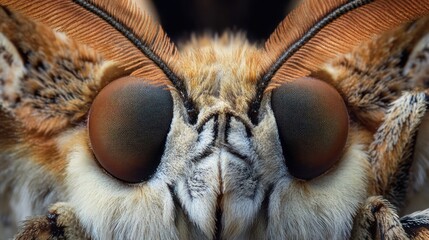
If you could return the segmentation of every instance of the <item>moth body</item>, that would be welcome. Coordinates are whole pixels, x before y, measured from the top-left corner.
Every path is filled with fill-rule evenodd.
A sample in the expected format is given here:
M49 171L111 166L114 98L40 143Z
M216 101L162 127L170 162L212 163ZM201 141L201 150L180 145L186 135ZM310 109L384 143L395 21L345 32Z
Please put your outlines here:
M174 45L156 22L131 1L111 2L101 0L51 1L40 0L31 4L1 0L0 19L0 235L20 239L378 239L429 239L429 220L427 191L429 171L427 97L429 27L429 1L331 1L325 2L305 1L282 22L264 46L247 41L243 34L227 32L219 36L203 35Z

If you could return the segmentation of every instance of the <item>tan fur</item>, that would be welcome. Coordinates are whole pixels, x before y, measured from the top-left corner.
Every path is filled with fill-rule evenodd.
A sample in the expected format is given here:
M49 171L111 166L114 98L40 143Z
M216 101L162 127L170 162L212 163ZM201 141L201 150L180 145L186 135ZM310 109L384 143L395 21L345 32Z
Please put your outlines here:
M24 123L26 129L44 134L51 134L57 132L67 126L76 124L84 119L89 109L89 105L100 87L100 78L98 74L104 70L106 63L92 50L85 46L80 45L64 36L60 37L45 26L31 22L12 12L10 16L4 10L0 10L0 17L2 22L0 29L6 39L15 47L10 57L22 67L14 72L23 72L12 79L6 79L5 86L5 92L0 97L3 106L13 108L13 114Z
M429 20L427 17L415 23L404 24L404 26L377 37L373 41L369 41L362 44L354 51L341 57L323 68L329 74L325 78L330 76L337 87L345 98L347 105L357 118L368 127L373 130L377 129L383 120L386 108L389 104L400 96L404 91L422 87L420 84L414 84L415 75L409 69L405 74L404 69L408 57L414 46L423 36L429 32L427 27ZM407 61L410 66L413 61Z
M183 78L187 79L186 84L191 94L191 98L194 99L198 107L214 105L220 99L226 102L234 111L240 114L245 114L248 107L248 103L253 97L255 93L254 85L262 73L263 70L261 62L266 61L262 51L245 40L244 35L234 35L226 33L221 36L213 38L207 36L203 36L186 43L181 50L181 57L179 61L173 64Z

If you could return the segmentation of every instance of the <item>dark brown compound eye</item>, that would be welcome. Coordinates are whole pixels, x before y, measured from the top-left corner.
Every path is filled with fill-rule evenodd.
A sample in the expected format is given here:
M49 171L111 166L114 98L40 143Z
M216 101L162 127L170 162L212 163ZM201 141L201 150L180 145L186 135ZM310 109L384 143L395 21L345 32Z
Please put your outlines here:
M167 135L169 131L173 115L173 102L170 92L163 87L153 86L140 79L129 77L125 77L114 81L102 89L93 102L89 115L88 125L90 142L95 156L100 165L113 176L126 182L135 183L148 180L155 172L161 160Z
M338 92L330 85L322 81L312 78L299 78L292 82L284 84L273 90L271 102L274 115L276 119L278 130L286 165L290 174L299 179L309 180L321 175L332 167L340 158L346 143L348 132L348 114L344 101Z

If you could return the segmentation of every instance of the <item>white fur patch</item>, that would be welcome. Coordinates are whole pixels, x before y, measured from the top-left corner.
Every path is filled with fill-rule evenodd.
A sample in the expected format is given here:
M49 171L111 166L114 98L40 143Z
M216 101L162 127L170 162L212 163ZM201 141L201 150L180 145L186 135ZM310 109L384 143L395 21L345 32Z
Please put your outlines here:
M63 192L58 185L54 177L45 169L27 158L20 158L13 156L0 156L0 193L1 199L0 204L6 204L6 206L0 207L0 209L6 208L7 210L9 224L12 224L11 228L17 228L14 224L18 224L32 216L46 214L49 206L57 201L61 200L63 196L60 192ZM7 238L8 236L3 235L1 236ZM0 211L0 218L2 214Z
M0 33L0 78L4 81L4 85L0 85L0 104L3 99L7 101L3 102L4 106L8 108L9 104L8 100L14 100L18 97L17 94L20 90L19 87L20 79L25 75L26 71L24 67L23 62L18 52L14 46L6 37L6 36Z
M366 176L368 168L367 156L364 150L364 146L358 143L353 143L337 166L329 172L315 179L306 182L288 178L281 179L276 185L270 198L268 232L270 239L347 239L350 235L354 216L360 203L366 199L367 195L366 191L367 187Z
M225 239L247 239L251 236L251 228L256 221L261 210L261 206L264 196L265 191L259 179L260 172L258 170L258 160L249 138L248 138L244 124L239 121L234 117L231 117L230 128L228 133L227 142L230 148L241 156L239 157L231 153L226 149L221 149L219 157L221 168L221 178L223 183L222 190L223 196L221 206L223 210L222 223L223 230L222 235Z
M258 237L272 239L347 239L350 235L354 217L360 204L367 198L369 163L365 144L360 139L359 130L351 127L349 131L348 143L342 158L334 167L324 174L312 180L304 181L296 179L288 173L281 151L281 145L278 137L276 123L271 108L266 104L267 113L253 132L254 136L253 144L260 158L259 162L261 173L261 180L264 187L272 185L272 190L268 195L267 226L266 233Z
M174 222L174 208L170 193L166 184L159 180L155 179L143 184L130 185L124 184L108 175L102 171L85 147L76 145L75 150L68 158L69 164L67 168L67 184L69 196L69 202L76 211L81 223L91 235L95 239L178 239L178 234Z
M196 166L188 178L178 182L177 185L177 194L188 217L190 222L191 222L197 227L207 236L213 236L215 230L214 227L216 223L215 219L217 203L217 197L219 194L219 174L217 165L218 159L218 154L214 154L200 161L202 162Z
M66 171L66 184L68 196L68 203L75 209L75 213L81 224L93 239L178 239L191 234L190 228L196 228L192 225L186 226L182 223L176 225L177 221L185 222L190 219L183 219L184 215L178 209L173 198L175 192L181 198L180 182L192 175L191 160L207 148L207 145L213 141L213 121L209 122L201 134L206 137L199 142L197 131L186 125L176 111L167 140L165 151L157 171L148 182L137 184L126 184L105 173L93 157L85 141L74 141L76 134L72 132L61 137L60 143L66 145L72 145L72 149L67 158L68 165ZM191 212L198 222L203 218L206 222L209 217L202 212L202 216L198 211L204 209L210 199L206 199L201 205L186 205L182 207L190 207L184 211ZM86 129L79 130L81 135L86 135ZM175 191L171 188L177 185ZM168 139L174 139L173 143ZM186 190L183 194L188 194Z

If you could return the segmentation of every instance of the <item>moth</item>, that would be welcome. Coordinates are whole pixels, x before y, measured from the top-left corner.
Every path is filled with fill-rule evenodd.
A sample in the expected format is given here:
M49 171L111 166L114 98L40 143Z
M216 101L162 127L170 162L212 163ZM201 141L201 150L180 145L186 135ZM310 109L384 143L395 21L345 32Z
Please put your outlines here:
M175 46L156 21L135 2L98 0L38 0L26 1L0 0L0 235L20 239L429 239L429 151L428 84L429 68L429 0L303 0L279 25L264 45L249 42L243 35L228 32L220 37L200 36Z

